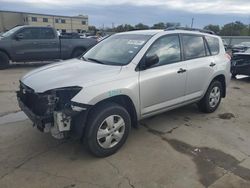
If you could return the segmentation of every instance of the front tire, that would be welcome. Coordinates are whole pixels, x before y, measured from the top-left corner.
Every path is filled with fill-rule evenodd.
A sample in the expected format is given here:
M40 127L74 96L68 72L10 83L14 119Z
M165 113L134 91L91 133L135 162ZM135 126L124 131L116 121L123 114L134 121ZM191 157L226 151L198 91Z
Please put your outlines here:
M131 127L131 119L129 114L125 108L115 103L105 103L98 106L91 112L90 116L87 121L87 127L84 140L90 152L94 155L98 157L106 157L111 155L118 151L123 145L126 141L130 131Z
M9 58L7 54L3 52L0 51L0 70L5 69L9 67Z
M199 109L203 112L207 113L211 113L215 111L218 107L221 101L222 94L223 90L222 89L222 85L220 81L214 80L210 85L205 95L202 99L198 104Z

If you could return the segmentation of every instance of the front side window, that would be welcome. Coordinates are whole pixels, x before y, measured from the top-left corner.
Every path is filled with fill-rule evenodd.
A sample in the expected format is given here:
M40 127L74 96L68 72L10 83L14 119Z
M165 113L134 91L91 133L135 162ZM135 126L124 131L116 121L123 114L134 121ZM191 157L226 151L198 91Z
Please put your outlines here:
M162 37L159 39L151 46L149 51L147 52L146 57L155 56L155 55L158 56L159 60L159 62L155 65L153 66L157 66L169 64L177 62L181 60L181 54L180 43L178 35L168 35L170 36L166 36Z
M54 39L55 38L55 34L51 28L41 28L40 30L40 34L39 39Z
M206 36L205 38L207 42L212 55L217 55L219 52L219 39L218 39L214 37Z
M92 61L97 63L113 65L120 65L120 66L128 64L135 56L151 37L151 35L129 34L117 34L119 35L114 35L102 41L88 51L82 58L87 60L88 61Z
M66 20L65 19L61 19L61 23L65 24L66 22Z
M22 34L23 35L23 39L38 39L40 31L40 29L38 28L26 28L21 31L17 33L19 34Z
M183 41L184 51L185 59L187 60L191 59L200 58L206 56L206 52L203 38L202 36L190 35L183 35Z

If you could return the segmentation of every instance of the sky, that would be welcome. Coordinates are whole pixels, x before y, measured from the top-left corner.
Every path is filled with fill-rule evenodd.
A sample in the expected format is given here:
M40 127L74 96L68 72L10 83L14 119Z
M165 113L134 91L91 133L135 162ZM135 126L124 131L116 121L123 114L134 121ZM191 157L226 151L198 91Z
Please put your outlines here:
M73 16L81 14L89 16L89 24L98 27L112 27L112 23L116 26L120 24L130 24L134 25L139 23L143 23L151 26L155 23L162 22L176 22L181 23L182 26L190 26L193 18L194 18L194 27L201 28L209 24L214 24L223 25L230 22L236 21L240 21L246 24L250 24L250 0L0 0L0 10L3 10L40 13Z

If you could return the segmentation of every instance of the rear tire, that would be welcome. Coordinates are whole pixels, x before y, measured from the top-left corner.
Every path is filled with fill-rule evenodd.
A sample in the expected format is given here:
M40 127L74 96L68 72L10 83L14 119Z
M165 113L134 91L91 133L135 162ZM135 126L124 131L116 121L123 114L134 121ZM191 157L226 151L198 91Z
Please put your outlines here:
M0 70L5 69L9 67L9 58L7 54L3 52L0 51Z
M202 99L198 104L200 111L207 113L211 113L215 111L218 107L221 101L221 99L223 91L221 82L214 80L210 85L205 95Z
M87 147L92 154L98 157L106 157L111 155L115 153L123 146L126 141L130 131L131 127L131 119L129 114L125 108L115 103L105 103L96 107L90 114L90 116L87 121L87 126L86 131L84 137L84 141Z
M73 52L71 57L74 58L76 58L82 55L86 50L84 49L75 49Z

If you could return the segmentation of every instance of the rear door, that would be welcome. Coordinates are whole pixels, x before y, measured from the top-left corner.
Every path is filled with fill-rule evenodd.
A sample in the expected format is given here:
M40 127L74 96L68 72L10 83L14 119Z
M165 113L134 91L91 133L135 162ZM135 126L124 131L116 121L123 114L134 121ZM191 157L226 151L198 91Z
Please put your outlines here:
M185 100L186 102L194 100L199 98L203 95L205 90L206 90L208 82L214 74L215 71L217 67L214 57L211 54L210 49L209 49L205 38L201 35L187 34L183 34L182 36L182 40L184 51L184 55L185 61L187 65L187 78L185 96Z
M17 61L25 61L40 60L44 60L55 59L59 58L60 53L59 48L59 41L57 37L52 28L26 27L28 28L24 28L17 33L17 35L23 35L22 39L17 40L15 39L12 40L12 48L15 54L16 60Z
M40 46L41 52L41 56L39 53L39 58L42 59L46 58L49 59L59 59L60 57L60 44L59 39L53 29L54 28L41 28L40 30L40 34L39 41L37 41L39 46Z

